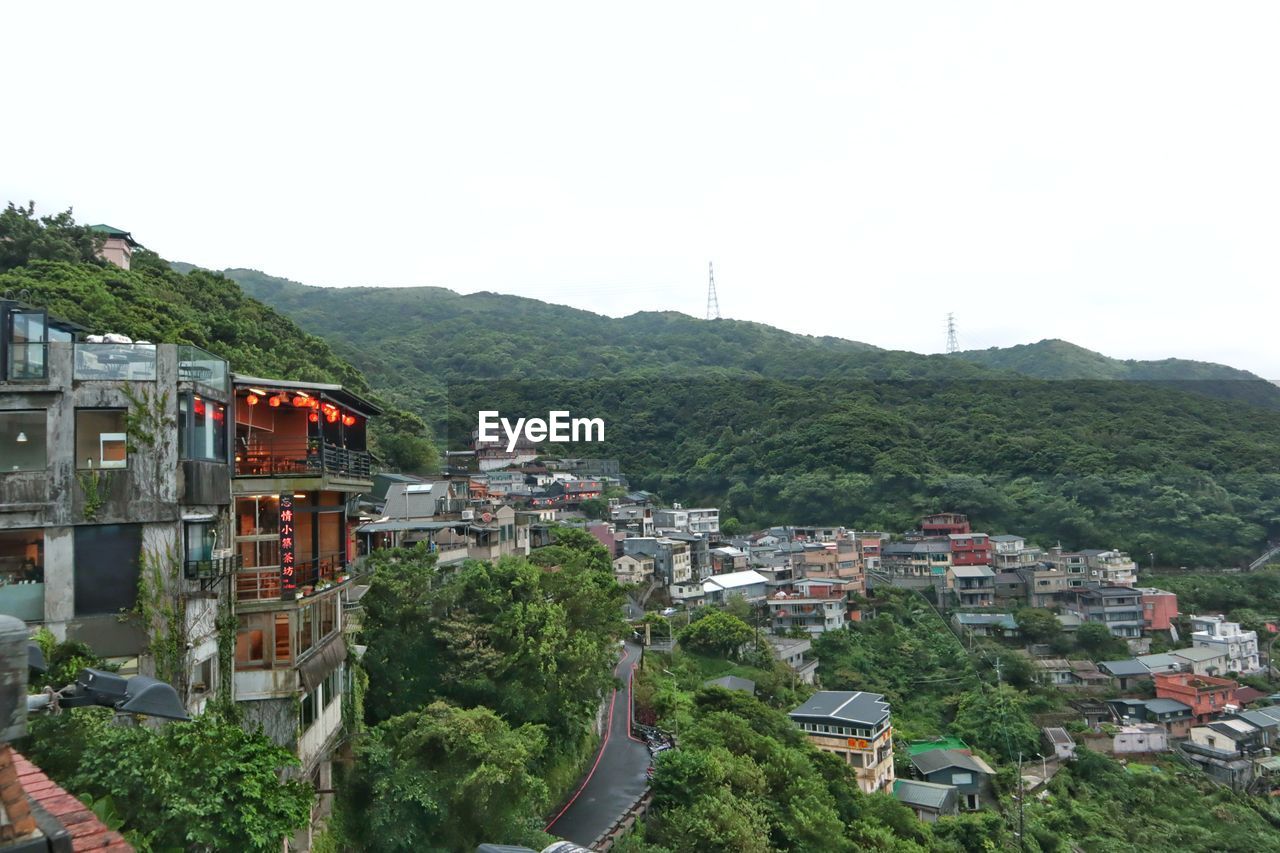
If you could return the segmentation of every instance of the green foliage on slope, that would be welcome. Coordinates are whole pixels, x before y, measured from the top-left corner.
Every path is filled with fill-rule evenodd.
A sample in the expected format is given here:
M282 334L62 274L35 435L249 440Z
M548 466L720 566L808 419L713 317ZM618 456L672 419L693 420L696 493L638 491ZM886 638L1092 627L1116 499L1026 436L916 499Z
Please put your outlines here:
M522 298L485 294L463 296L438 288L311 288L251 271L231 270L249 292L284 309L367 371L373 385L423 415L461 449L481 408L537 417L554 408L606 419L606 445L547 447L548 452L617 456L634 485L689 503L715 503L746 525L803 521L905 529L921 513L945 509L969 512L982 530L1023 532L1045 545L1120 547L1167 564L1224 565L1245 562L1280 532L1280 412L1206 397L1209 392L1230 396L1247 387L1265 403L1280 390L1261 381L1235 381L1231 369L1199 364L1193 385L1170 383L1157 362L1128 365L1126 375L1157 379L1153 383L1028 378L959 358L877 350L853 342L801 337L757 324L698 320L675 314L642 314L620 320ZM1009 368L1034 373L1022 357Z

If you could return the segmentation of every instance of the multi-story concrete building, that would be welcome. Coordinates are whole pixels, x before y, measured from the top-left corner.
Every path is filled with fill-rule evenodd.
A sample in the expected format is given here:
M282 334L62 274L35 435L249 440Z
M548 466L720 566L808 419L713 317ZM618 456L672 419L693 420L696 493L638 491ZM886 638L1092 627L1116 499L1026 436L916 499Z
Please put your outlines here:
M1173 626L1173 622L1178 615L1177 595L1171 592L1154 588L1139 588L1143 613L1144 629L1150 631L1169 631Z
M654 510L654 524L658 530L695 534L707 538L717 538L720 532L719 508L683 508L677 504L671 508L662 508Z
M1124 552L1116 550L1106 550L1088 549L1081 552L1086 560L1086 564L1092 580L1107 586L1132 586L1137 581L1137 564Z
M1187 672L1153 674L1157 698L1175 700L1190 708L1192 718L1199 723L1207 722L1222 713L1233 703L1237 682L1228 679L1197 675Z
M874 793L891 789L895 777L894 770L890 707L881 694L856 691L820 691L789 714L795 725L803 731L815 747L840 756L855 769L859 787L864 793Z
M1243 630L1238 623L1228 622L1221 615L1198 616L1194 614L1191 618L1193 646L1211 648L1223 653L1226 659L1227 671L1245 674L1256 672L1260 669L1257 633L1251 630Z
M693 577L690 550L687 543L664 537L630 537L622 541L624 555L651 558L654 562L654 574L666 586L689 584Z
M358 494L372 490L371 459L367 446L369 418L380 414L379 408L337 385L238 376L234 377L234 544L243 565L234 577L237 619L235 693L248 727L261 726L266 736L295 753L302 765L295 773L323 792L332 791L331 758L342 737L341 696L348 688L343 608L353 584L357 519L348 517L348 506ZM317 802L317 817L330 807L331 793L322 793ZM298 846L309 845L309 838L294 839Z
M78 328L49 317L43 309L0 300L0 612L49 628L57 637L81 641L130 670L171 681L191 713L200 713L208 699L229 683L217 656L217 615L229 602L227 575L236 565L229 551L228 374L226 362L193 346L128 342L124 337L81 339ZM161 630L182 649L179 660L158 662L148 654L152 641ZM162 612L171 606L186 616L177 628L163 623ZM153 592L140 604L139 585L144 576Z
M967 566L952 566L947 573L947 586L954 595L959 606L968 608L987 607L995 606L995 574L988 565L969 565Z
M997 571L1011 572L1016 570L1034 568L1043 557L1043 551L1039 548L1027 545L1025 538L1019 536L1005 534L990 537L993 566Z
M620 585L633 585L647 583L652 577L654 573L654 561L652 557L624 555L613 560L614 576Z
M1074 596L1068 598L1065 604L1067 611L1073 613L1085 622L1094 622L1105 624L1114 636L1127 639L1142 637L1143 617L1140 594L1137 590L1126 587L1103 587L1072 590Z
M845 627L849 620L847 593L842 583L837 580L808 579L794 581L794 592L777 592L768 601L772 627L774 633L785 633L794 628L800 628L811 634L819 634Z
M966 515L959 513L938 513L922 518L920 530L924 537L943 537L955 534L967 534L971 532L970 522Z
M955 566L990 566L992 561L992 551L989 537L984 533L957 533L948 535L948 541L951 552L951 563Z
M882 570L895 578L922 581L926 586L936 580L944 579L951 564L951 552L947 540L930 540L887 544L882 549Z
M1025 580L1028 605L1035 608L1055 608L1062 603L1073 580L1077 583L1075 588L1083 588L1085 579L1082 574L1074 578L1067 573L1056 568L1041 564L1030 568L1018 569L1017 574Z

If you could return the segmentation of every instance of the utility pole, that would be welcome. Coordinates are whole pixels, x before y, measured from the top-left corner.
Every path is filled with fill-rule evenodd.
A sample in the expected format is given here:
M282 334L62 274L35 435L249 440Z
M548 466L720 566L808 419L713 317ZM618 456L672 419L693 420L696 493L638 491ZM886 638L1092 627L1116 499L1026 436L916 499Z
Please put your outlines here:
M707 302L706 319L709 320L721 318L714 276L713 263L709 261L709 280Z
M1025 850L1025 816L1024 811L1025 789L1022 771L1022 752L1019 753L1017 770L1018 776L1018 784L1019 828L1018 832L1019 850Z
M956 320L954 312L947 313L947 337L946 350L947 354L954 354L960 352L960 347L958 342L958 338Z

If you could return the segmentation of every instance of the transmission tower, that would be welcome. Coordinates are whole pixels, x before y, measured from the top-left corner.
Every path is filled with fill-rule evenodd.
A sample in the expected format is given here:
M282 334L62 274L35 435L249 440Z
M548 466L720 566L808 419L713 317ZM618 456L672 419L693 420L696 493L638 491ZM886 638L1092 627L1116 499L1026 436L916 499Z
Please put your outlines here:
M947 334L946 353L951 354L958 353L960 350L958 339L956 321L954 312L947 313Z
M721 319L714 276L713 264L709 261L709 282L707 300L706 320Z

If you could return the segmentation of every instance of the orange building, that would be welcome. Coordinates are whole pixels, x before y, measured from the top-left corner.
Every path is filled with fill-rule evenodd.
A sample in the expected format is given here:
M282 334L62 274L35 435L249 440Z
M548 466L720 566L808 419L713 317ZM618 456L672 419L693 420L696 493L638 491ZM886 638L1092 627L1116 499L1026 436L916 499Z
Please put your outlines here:
M1154 674L1155 689L1157 698L1176 700L1190 707L1196 722L1204 723L1222 713L1227 705L1235 703L1235 692L1239 685L1233 680L1183 672Z

